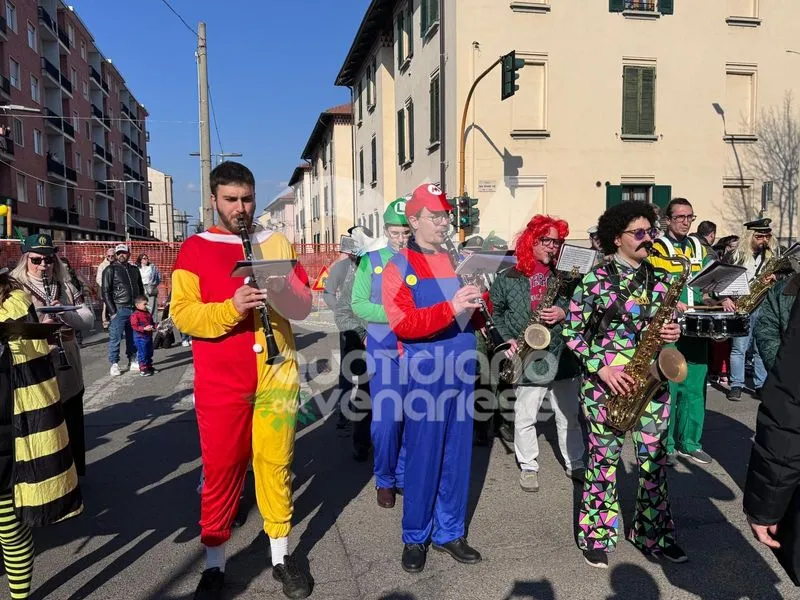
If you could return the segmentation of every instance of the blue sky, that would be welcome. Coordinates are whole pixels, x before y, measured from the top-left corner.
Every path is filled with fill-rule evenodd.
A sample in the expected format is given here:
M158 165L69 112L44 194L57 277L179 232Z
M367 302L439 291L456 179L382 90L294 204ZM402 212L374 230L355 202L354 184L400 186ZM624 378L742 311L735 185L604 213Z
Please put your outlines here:
M256 174L258 211L282 189L297 164L318 115L325 108L348 101L348 90L333 85L370 0L308 0L304 2L281 2L274 0L170 0L170 4L195 30L199 21L207 23L209 74L213 102L225 152L243 152L241 160ZM73 6L89 29L102 53L116 65L137 98L148 110L152 166L174 176L175 205L197 216L199 203L199 159L188 154L199 150L197 90L196 38L160 0L141 0L134 2L99 0L71 0ZM220 152L217 137L212 128L212 152Z

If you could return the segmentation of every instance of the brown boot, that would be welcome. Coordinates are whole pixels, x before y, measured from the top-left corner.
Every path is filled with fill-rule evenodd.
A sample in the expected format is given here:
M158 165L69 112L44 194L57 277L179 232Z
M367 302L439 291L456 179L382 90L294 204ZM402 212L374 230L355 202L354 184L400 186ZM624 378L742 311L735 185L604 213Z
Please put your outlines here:
M377 488L376 493L377 504L383 508L393 508L395 505L395 490L392 488Z

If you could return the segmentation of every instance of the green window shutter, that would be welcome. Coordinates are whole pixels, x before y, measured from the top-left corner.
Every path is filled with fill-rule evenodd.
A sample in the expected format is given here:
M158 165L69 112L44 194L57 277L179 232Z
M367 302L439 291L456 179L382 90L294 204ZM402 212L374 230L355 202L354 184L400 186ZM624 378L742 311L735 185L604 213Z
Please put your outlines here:
M374 136L371 141L371 182L377 182L377 146L376 139Z
M440 94L439 85L439 77L438 75L431 79L430 86L430 143L432 144L439 141L439 118L440 120L439 103Z
M363 148L359 152L359 181L360 189L364 189L364 161Z
M609 0L609 12L623 12L624 8L624 0Z
M428 0L430 4L429 25L439 21L439 0Z
M359 123L363 118L363 85L361 80L359 80L358 87L358 117Z
M671 199L671 186L667 185L657 185L653 187L652 199L653 203L661 209L661 214L665 216L665 210Z
M662 15L672 15L674 12L674 0L659 0L658 5L659 10Z
M641 68L641 75L640 101L639 124L639 133L643 135L655 135L654 115L655 107L655 85L656 73L655 68Z
M406 159L405 146L405 116L404 109L400 109L397 114L398 132L398 160L400 165L404 164Z
M408 57L413 56L414 48L413 14L413 2L414 1L410 0L408 4L408 13L406 17L407 21L406 26L408 45L408 51L407 53Z
M606 187L606 209L619 204L622 202L622 186L616 185Z
M405 58L404 45L404 34L405 30L404 21L404 13L402 10L397 16L397 31L396 35L397 41L397 59L398 69L403 63Z
M408 120L409 136L409 147L408 152L409 160L414 161L414 109L413 102L409 102L407 106Z
M642 68L634 66L624 66L623 71L623 95L622 118L622 135L634 135L639 134L639 94Z
M421 0L420 9L421 24L420 29L420 36L423 37L426 32L429 25L428 20L428 5L430 1L435 2L438 0Z

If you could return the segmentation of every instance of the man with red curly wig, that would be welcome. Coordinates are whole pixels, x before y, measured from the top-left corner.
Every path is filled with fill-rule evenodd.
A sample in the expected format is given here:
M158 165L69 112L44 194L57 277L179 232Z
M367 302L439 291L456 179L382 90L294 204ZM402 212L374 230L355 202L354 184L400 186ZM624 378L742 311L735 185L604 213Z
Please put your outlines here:
M535 492L539 490L537 458L539 454L536 426L539 410L544 399L548 396L555 415L559 446L568 476L582 482L585 467L583 438L578 416L578 365L571 352L563 352L565 345L561 333L561 325L565 318L571 290L557 289L553 304L540 305L552 286L567 287L557 276L555 265L561 246L569 232L568 222L545 215L535 215L516 237L517 265L501 274L491 287L490 298L494 307L493 317L498 330L505 339L512 342L512 349L507 352L509 358L519 351L516 341L530 323L534 311L539 311L539 322L551 330L551 338L548 348L532 351L528 347L528 354L521 364L521 376L517 382L514 424L514 444L516 457L521 470L519 484L524 491Z

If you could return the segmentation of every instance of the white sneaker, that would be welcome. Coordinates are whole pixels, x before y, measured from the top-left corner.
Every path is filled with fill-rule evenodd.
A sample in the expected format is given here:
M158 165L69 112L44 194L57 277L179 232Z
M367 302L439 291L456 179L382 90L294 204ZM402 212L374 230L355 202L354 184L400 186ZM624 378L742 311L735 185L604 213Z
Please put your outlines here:
M519 479L519 483L523 491L530 492L538 492L539 488L538 473L535 471L528 471L522 470Z
M129 367L129 371L138 371L139 369L139 365L137 361L131 359Z
M190 345L189 341L184 340L181 344L184 347L189 347Z
M110 370L110 375L113 376L117 376L121 375L121 372L118 364L116 363L115 363L111 365Z

